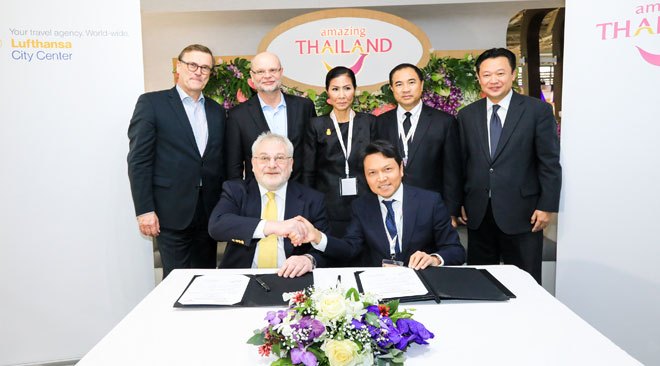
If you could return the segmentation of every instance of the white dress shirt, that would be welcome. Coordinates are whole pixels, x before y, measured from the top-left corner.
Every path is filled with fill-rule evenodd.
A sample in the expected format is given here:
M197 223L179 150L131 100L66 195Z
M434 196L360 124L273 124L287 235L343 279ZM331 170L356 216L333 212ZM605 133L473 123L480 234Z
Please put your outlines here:
M387 208L382 201L396 200L392 203L397 231L397 241L400 246L400 250L403 254L404 250L402 239L403 237L404 220L403 213L403 197L404 185L403 182L391 197L387 198L377 195L381 212L383 225L387 234L386 220L387 212ZM436 253L428 253L431 255L437 257L441 266L444 262L442 257ZM390 245L390 254L395 253L393 245Z
M398 124L402 127L401 129L403 132L403 122L405 119L405 113L410 111L411 115L411 126L410 130L413 131L412 135L410 137L410 141L413 141L414 137L414 132L416 128L421 112L423 104L420 98L419 103L409 111L407 111L402 107L398 104L396 115L397 113L397 118Z

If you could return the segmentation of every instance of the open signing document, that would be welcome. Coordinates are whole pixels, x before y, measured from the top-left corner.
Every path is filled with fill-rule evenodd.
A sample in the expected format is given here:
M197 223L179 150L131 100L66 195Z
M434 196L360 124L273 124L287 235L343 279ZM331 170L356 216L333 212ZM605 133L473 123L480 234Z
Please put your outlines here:
M380 298L397 298L409 296L419 296L428 294L428 290L413 269L405 267L380 267L378 268L368 269L359 274L360 281L364 292L373 294Z
M234 305L241 301L250 280L250 278L241 274L226 274L224 275L204 275L195 277L193 281L177 301L183 305Z

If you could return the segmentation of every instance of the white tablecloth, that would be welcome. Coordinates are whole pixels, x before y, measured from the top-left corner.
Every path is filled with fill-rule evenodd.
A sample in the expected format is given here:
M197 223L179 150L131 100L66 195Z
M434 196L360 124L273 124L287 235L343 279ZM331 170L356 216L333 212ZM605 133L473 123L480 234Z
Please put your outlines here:
M408 351L406 365L635 365L639 363L544 290L526 273L513 266L484 266L518 297L504 302L480 302L448 301L438 304L430 302L401 305L415 310L415 317L436 335L427 346L413 345ZM138 305L80 361L79 366L178 365L204 366L209 365L268 365L274 359L258 356L257 347L246 343L253 331L265 325L264 317L268 308L214 308L176 309L171 307L194 275L220 271L243 273L247 270L197 270L175 270ZM340 272L345 286L355 269L351 268L315 269L315 278L336 279Z

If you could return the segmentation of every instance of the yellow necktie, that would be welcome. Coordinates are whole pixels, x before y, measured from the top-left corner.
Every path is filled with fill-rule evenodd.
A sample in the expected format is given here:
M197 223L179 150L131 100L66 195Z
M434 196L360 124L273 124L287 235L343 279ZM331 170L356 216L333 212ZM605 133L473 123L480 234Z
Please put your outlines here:
M278 243L276 235L272 234L260 240L257 248L258 252L257 263L258 268L277 268L277 259ZM278 219L277 210L277 206L274 192L267 192L268 201L267 201L262 214L262 219L266 220L275 221Z

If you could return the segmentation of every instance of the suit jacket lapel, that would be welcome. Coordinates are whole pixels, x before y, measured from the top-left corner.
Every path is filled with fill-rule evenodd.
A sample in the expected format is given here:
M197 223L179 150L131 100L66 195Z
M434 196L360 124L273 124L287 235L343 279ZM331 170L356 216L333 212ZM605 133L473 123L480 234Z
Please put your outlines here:
M219 121L218 110L217 108L211 108L212 104L209 101L205 95L205 109L207 125L208 133L207 146L206 144L205 155L208 150L208 145L210 141L214 141L220 138L217 132L219 132L214 123L217 121Z
M356 113L355 118L354 116L352 142L351 152L348 158L349 162L356 163L355 160L360 159L361 152L358 145L356 148L357 142L359 140L362 129L362 125L361 121L362 117L361 115ZM351 176L356 176L358 172L351 172Z
M475 120L477 120L476 127L478 134L478 139L484 153L487 159L487 161L491 161L489 143L488 130L487 125L488 123L486 98L481 98L477 103L476 111L477 115Z
M403 205L402 210L404 219L402 232L403 231L401 244L402 252L408 256L412 254L410 246L412 235L416 226L416 219L419 203L415 197L417 194L404 186L403 189Z
M305 215L304 208L305 201L302 197L302 193L295 184L294 182L289 182L287 188L285 203L284 220L290 219L298 215ZM291 254L293 250L293 246L288 238L284 238L284 248L287 259Z
M410 165L414 158L415 154L419 147L431 124L430 117L430 111L427 106L423 105L417 125L413 136L412 141L409 145L409 154L407 164Z
M199 153L193 131L189 120L179 94L175 87L170 90L170 104L175 113L175 114L180 125L192 146L197 153L197 155L201 157Z
M249 217L257 217L261 218L261 197L258 185L256 180L252 179L247 183L247 196L244 216Z
M522 104L524 100L518 94L514 92L511 99L509 107L503 127L501 136L499 141L497 147L493 160L497 159L497 158L501 153L504 147L507 143L518 124L524 110L524 106Z
M378 244L378 248L384 256L383 258L390 258L390 253L389 242L385 227L381 210L381 204L378 199L378 196L372 193L367 193L365 205L361 211L364 213L365 223L365 227L366 227L375 232L376 240Z
M256 94L247 101L248 105L248 109L252 118L252 120L255 126L255 131L258 131L257 135L262 131L271 131L263 114L260 102Z
M296 121L298 121L298 114L301 113L300 108L296 108L296 101L290 96L286 94L282 93L285 100L286 105L287 117L287 137L292 141L296 141L298 136L303 131L299 131Z

